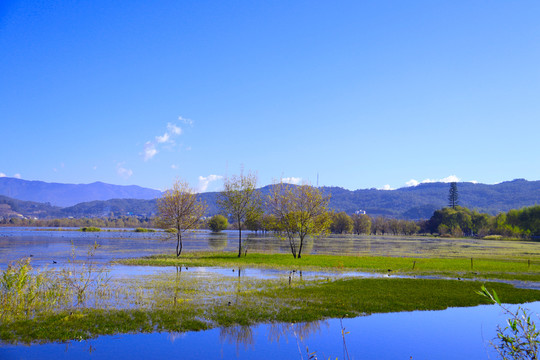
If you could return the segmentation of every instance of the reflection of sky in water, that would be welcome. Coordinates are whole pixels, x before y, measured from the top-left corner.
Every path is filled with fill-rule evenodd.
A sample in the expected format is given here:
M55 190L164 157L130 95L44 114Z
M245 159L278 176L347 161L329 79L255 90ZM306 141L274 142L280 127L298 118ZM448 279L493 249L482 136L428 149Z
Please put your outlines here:
M336 358L344 359L339 318L306 325L274 324L263 324L248 328L238 327L180 334L170 333L134 334L103 336L84 342L72 342L68 344L52 344L28 346L5 346L0 348L0 359L65 359L69 358L86 359L115 359L120 358L139 359L162 358L201 359L235 358L240 359L300 359L299 348L304 359L308 358L306 350L306 345L310 352L315 351L319 359ZM349 333L346 337L346 345L352 359L439 359L480 359L497 358L488 341L496 337L496 324L503 324L505 318L498 307L484 305L470 308L452 308L441 311L419 311L373 315L343 320L343 325ZM536 313L540 311L540 302L524 305Z
M339 320L331 319L323 323L293 328L286 324L264 324L249 328L215 329L203 332L191 332L183 334L129 334L99 337L91 341L27 346L0 346L0 359L55 359L76 358L80 359L125 358L133 359L166 358L198 359L205 358L273 359L286 358L308 358L306 347L316 352L319 359L344 357ZM345 337L351 358L360 359L445 359L484 359L497 357L487 342L495 337L496 325L504 322L501 312L496 306L480 306L472 308L454 308L441 311L433 311L380 314L344 320L343 325L351 333ZM78 259L85 260L87 249L96 241L101 246L93 259L100 263L106 263L114 259L174 252L174 240L163 241L165 234L152 233L116 232L84 233L77 231L32 231L22 228L0 228L0 269L5 268L9 262L33 254L32 265L59 268L65 266L71 253L71 241L76 245ZM214 236L205 231L188 235L183 245L185 250L237 250L237 232L228 232ZM311 245L312 252L331 252L343 246L349 251L386 251L384 242L378 243L375 237L367 241L355 242L348 240ZM114 280L139 276L176 273L176 268L112 265L110 274ZM249 251L289 252L286 244L271 237L250 237ZM241 277L271 279L290 276L298 280L300 273L286 270L241 269ZM185 268L181 271L195 277L217 276L238 277L238 268ZM370 276L374 275L353 272L341 273L303 271L303 279L343 276ZM422 239L429 246L449 247L451 243L434 242ZM524 306L540 313L540 302ZM404 245L410 240L403 240Z

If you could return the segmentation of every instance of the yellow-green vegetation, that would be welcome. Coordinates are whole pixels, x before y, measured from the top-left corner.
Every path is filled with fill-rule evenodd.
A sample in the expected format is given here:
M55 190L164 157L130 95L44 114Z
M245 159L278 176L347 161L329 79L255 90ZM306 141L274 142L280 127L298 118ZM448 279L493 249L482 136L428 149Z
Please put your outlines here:
M152 232L156 232L156 230L147 228L146 228L139 227L135 229L134 232L140 232L145 233Z
M169 272L127 279L118 279L112 284L108 284L109 291L102 294L99 301L90 306L76 306L67 304L57 309L34 308L31 312L23 311L12 317L3 319L0 325L0 337L3 341L24 343L84 339L103 334L163 331L177 331L199 330L221 326L248 325L264 322L303 322L332 317L351 317L373 313L419 310L444 309L451 306L472 306L489 303L487 299L476 294L482 283L470 281L424 280L390 278L376 279L346 278L338 280L293 276L292 282L287 276L274 279L258 279L238 277L236 271L229 276L192 272L171 268ZM540 300L540 291L515 288L508 284L488 283L489 287L496 290L507 303L520 303Z
M82 227L80 230L84 232L97 232L101 231L101 229L97 227L93 227L91 226L89 227Z
M295 259L285 254L271 254L253 253L246 257L239 258L230 253L195 252L186 254L180 258L168 255L159 255L136 259L128 259L120 262L124 264L135 265L169 266L236 267L254 267L305 270L326 270L372 272L409 275L428 275L447 276L459 278L498 279L536 281L540 281L540 260L490 258L415 258L368 256L309 255L305 255L302 259Z

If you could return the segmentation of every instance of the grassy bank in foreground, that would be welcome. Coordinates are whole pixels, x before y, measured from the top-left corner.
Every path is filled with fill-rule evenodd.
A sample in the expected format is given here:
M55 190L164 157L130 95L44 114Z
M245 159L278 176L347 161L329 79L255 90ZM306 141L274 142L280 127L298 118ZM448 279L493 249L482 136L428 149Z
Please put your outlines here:
M300 259L295 259L289 254L270 254L252 253L245 257L238 258L234 253L188 252L178 258L173 255L158 255L135 259L128 259L120 261L120 263L130 265L171 266L232 267L256 267L295 270L327 270L372 272L414 275L433 275L469 278L499 279L533 281L540 281L540 260L516 259L460 258L418 258L366 256L310 255L305 255Z
M449 307L463 307L489 303L486 299L476 293L483 283L470 281L391 279L346 279L334 281L300 281L291 285L283 281L260 281L256 287L235 286L237 279L231 280L231 291L221 292L219 296L210 296L205 300L197 299L197 294L189 289L182 292L182 280L172 280L179 284L180 293L173 295L166 291L144 307L128 309L96 309L86 308L68 309L53 313L41 313L30 319L19 319L0 323L0 337L3 341L17 343L60 341L75 339L85 339L104 334L168 331L178 332L236 325L249 325L266 322L301 322L318 320L331 317L353 317L366 314L419 310L440 310ZM540 300L540 291L515 288L507 284L489 283L485 285L491 290L495 289L503 301L509 303L521 303Z

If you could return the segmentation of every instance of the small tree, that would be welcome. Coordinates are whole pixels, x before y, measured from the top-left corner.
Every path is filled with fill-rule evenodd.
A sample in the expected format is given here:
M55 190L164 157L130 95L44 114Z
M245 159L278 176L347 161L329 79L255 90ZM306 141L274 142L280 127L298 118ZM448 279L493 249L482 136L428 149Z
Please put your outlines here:
M355 214L352 216L353 224L353 232L358 235L363 234L370 234L372 225L371 220L369 216L365 214Z
M344 212L334 213L332 216L330 228L331 232L337 234L350 233L353 228L353 220L349 215Z
M269 199L269 206L272 213L277 218L277 226L281 234L288 240L292 254L294 258L301 258L301 253L306 237L319 236L327 233L331 220L331 218L327 211L329 201L329 197L323 196L318 189L306 184L298 186L291 185L281 182L273 185Z
M209 220L208 225L211 230L216 233L227 229L228 225L228 222L226 218L222 215L217 214L219 215L215 215Z
M448 198L450 207L455 208L458 204L458 192L457 183L455 182L451 182L449 192Z
M207 206L199 200L197 195L187 182L183 182L177 179L173 185L172 189L167 190L157 202L158 210L157 225L162 228L175 228L177 237L176 256L179 257L183 248L182 239L183 233L196 228L200 220L205 214Z
M242 252L242 230L243 224L246 219L250 218L261 212L261 201L259 193L256 189L257 177L253 174L244 175L242 173L238 176L234 176L230 178L226 178L224 182L224 190L218 196L217 202L220 207L231 215L238 227L239 232L238 253L239 258Z

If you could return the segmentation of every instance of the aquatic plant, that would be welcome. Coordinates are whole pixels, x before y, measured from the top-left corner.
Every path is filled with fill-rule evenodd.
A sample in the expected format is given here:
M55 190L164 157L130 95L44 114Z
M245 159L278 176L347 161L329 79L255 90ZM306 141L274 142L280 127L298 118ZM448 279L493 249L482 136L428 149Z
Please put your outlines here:
M539 355L540 337L540 330L538 330L527 309L520 306L514 311L502 304L495 290L490 291L483 285L477 293L487 298L493 303L498 305L509 317L506 321L507 325L503 328L497 326L497 335L498 343L490 342L503 360L520 360L524 359L537 360Z
M93 227L89 226L91 227L83 227L82 226L81 231L86 232L100 232L101 230L101 229L97 227Z
M69 296L67 289L63 286L56 273L45 270L39 271L35 271L30 264L30 258L23 258L16 262L9 265L7 269L0 274L0 319L3 321L10 321L21 318L31 318L38 313L46 313L60 308L68 302Z
M96 251L101 246L96 242L90 246L87 253L87 261L82 262L77 261L76 249L72 241L71 257L68 261L70 266L61 270L61 277L65 286L75 294L77 301L76 305L78 306L84 303L87 298L87 290L92 287L93 291L95 303L103 296L108 293L108 285L109 279L107 267L97 265L94 259Z

